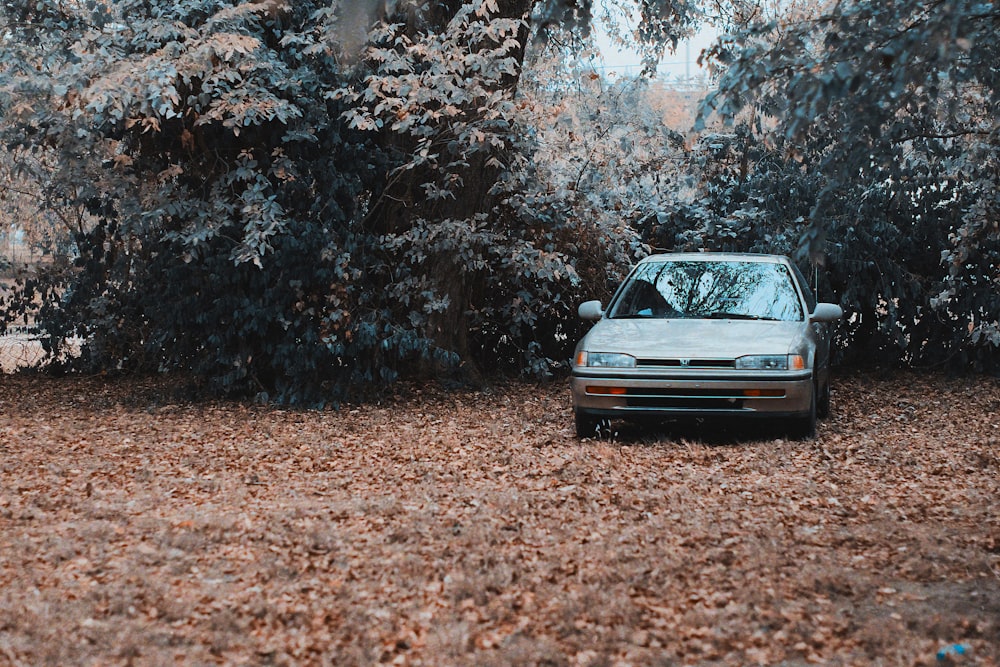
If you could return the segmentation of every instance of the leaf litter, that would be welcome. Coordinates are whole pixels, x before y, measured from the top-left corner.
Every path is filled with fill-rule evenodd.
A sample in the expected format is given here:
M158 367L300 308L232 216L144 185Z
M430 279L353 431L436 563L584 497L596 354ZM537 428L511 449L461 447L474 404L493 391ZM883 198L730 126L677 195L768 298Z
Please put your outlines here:
M233 402L186 401L183 387L137 381L0 375L0 665L239 664L286 665L663 665L938 664L937 652L960 644L962 664L997 665L1000 655L1000 387L996 379L844 372L834 383L834 411L813 441L787 441L773 425L683 423L641 428L621 423L614 440L575 440L566 385L508 383L480 391L447 392L435 387L407 386L395 400L331 411L299 411Z

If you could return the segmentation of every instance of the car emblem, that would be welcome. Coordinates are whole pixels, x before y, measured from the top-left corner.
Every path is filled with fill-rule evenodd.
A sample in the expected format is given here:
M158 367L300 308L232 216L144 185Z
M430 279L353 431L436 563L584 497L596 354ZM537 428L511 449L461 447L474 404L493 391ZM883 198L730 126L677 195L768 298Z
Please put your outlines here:
M689 367L692 360L688 359L680 359L680 365L683 367Z

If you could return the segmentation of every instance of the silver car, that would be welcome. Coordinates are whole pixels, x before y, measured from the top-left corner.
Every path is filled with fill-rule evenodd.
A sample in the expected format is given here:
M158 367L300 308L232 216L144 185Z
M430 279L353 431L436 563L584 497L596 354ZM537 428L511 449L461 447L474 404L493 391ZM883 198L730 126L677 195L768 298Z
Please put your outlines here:
M804 276L786 256L726 253L682 253L648 256L633 269L604 310L599 300L580 304L579 317L597 322L576 346L571 381L577 436L599 435L609 419L732 416L752 416L784 419L796 437L812 437L818 417L829 411L829 324L844 316L838 304L817 303Z

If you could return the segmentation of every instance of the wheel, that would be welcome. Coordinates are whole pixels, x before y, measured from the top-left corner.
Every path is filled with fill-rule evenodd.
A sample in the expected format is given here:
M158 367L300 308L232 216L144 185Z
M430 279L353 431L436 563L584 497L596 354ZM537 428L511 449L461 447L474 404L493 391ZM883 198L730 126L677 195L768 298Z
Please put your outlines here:
M806 416L793 418L790 428L790 434L794 439L803 440L808 440L814 438L816 434L817 416L817 394L815 387L811 393L810 408Z
M818 419L825 419L830 415L831 393L829 381L827 382L819 394L816 411Z
M591 437L597 429L597 419L591 415L578 411L574 411L576 436L578 438Z
M611 436L610 419L598 417L584 412L574 411L576 434L577 438L589 438L604 439Z

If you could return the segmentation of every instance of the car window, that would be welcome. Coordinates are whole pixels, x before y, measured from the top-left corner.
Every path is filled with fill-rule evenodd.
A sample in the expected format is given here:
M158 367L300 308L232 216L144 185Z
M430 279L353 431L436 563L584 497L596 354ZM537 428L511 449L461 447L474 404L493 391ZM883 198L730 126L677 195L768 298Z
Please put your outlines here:
M784 264L771 262L666 260L659 262L649 262L639 265L627 281L610 309L612 318L723 318L801 321L803 317L801 302L790 272Z

